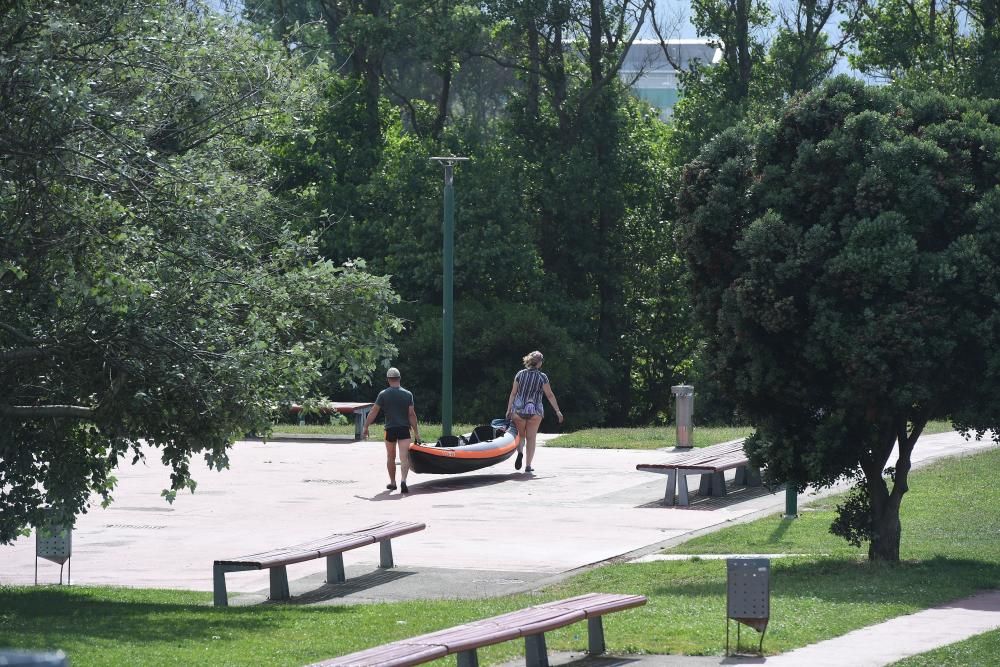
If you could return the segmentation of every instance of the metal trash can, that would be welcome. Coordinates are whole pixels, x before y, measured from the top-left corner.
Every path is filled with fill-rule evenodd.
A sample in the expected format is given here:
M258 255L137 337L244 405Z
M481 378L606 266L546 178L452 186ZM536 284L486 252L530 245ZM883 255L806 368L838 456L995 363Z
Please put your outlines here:
M38 557L60 564L60 586L62 581L63 566L70 560L72 551L72 531L70 527L50 524L36 527L35 585L38 583ZM70 584L71 564L67 570L67 584Z
M761 633L758 650L761 654L763 640L769 620L769 609L770 587L769 581L770 563L768 558L728 558L727 563L727 607L726 630L726 655L729 656L729 632L730 620L737 620L737 630L736 651L740 649L739 624L748 625Z
M693 448L693 418L694 396L694 387L690 385L671 386L671 392L676 398L676 448Z

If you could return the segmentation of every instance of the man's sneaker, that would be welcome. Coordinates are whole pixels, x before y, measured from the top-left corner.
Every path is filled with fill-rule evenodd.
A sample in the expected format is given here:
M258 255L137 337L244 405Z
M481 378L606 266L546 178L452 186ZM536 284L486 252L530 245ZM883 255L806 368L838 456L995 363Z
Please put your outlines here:
M402 481L400 484L400 492L406 494L404 493L408 493L408 487L406 482Z
M515 469L520 470L522 466L523 457L523 453L519 451L516 458L515 463Z
M530 466L529 466L525 468L525 473L532 473L534 472L534 468Z
M390 490L394 490L398 487L397 486L394 482L390 482L390 483L386 485L386 489Z

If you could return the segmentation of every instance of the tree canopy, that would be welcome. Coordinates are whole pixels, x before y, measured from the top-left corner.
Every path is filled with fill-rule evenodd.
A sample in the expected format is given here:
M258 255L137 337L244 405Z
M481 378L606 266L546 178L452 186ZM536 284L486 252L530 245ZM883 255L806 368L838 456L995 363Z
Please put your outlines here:
M696 314L707 335L712 369L757 429L746 448L772 482L830 484L845 474L860 477L859 495L842 507L836 531L856 541L869 540L871 559L898 560L900 538L899 505L907 490L911 452L929 418L950 418L962 429L998 431L1000 416L994 397L1000 388L1000 227L1000 102L953 99L936 93L891 92L840 77L792 103L773 121L755 129L745 126L722 133L686 168L678 200L683 246L691 268ZM888 483L882 476L897 440L899 457Z
M159 449L173 471L167 494L193 485L188 462L198 452L217 469L227 465L226 451L234 439L252 430L267 431L276 406L308 396L323 371L332 367L343 382L364 380L394 350L391 341L399 322L388 310L397 299L387 279L367 274L363 262L335 265L317 255L315 239L295 233L289 211L268 190L274 178L264 140L286 132L309 87L300 85L280 48L269 47L250 31L209 14L201 15L167 1L144 3L21 2L2 10L0 77L0 301L0 543L11 542L26 525L68 520L86 509L92 492L110 499L114 468L123 458L142 456L142 441Z

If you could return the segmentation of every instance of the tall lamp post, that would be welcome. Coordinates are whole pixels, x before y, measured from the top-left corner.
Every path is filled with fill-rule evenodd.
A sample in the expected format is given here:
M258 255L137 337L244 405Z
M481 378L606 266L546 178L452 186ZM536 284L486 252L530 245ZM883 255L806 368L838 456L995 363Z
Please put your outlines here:
M443 300L442 323L442 390L441 394L442 414L442 434L446 436L452 435L452 380L454 329L453 281L454 263L454 202L453 169L456 163L469 160L469 158L450 156L429 158L439 163L444 169L443 261Z

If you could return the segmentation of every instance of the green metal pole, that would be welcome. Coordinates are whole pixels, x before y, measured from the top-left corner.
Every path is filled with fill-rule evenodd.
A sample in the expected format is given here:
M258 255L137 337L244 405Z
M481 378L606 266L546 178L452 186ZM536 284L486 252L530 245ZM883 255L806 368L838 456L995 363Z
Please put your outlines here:
M797 518L797 491L793 484L790 481L786 486L785 510L785 514L783 518Z
M441 393L442 417L442 434L448 436L452 435L452 420L453 396L452 392L454 325L453 278L454 268L454 205L453 168L458 162L467 161L467 157L448 156L429 158L444 167L444 209L443 232L443 300L442 323L442 389Z
M443 313L442 378L442 433L446 436L452 435L452 378L454 330L453 278L454 264L454 205L453 164L445 164L443 239Z

